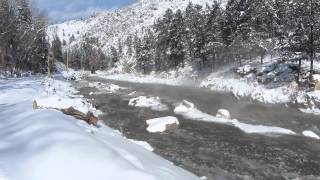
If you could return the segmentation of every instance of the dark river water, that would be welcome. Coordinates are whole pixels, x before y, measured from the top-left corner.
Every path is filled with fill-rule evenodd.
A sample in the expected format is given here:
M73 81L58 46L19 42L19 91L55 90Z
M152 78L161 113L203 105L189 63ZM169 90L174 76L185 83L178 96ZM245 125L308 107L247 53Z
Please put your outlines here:
M112 83L129 89L114 93L110 93L88 86L88 81L83 81L76 84L82 95L89 99L94 99L93 104L106 114L100 117L109 126L122 132L127 138L146 141L154 148L154 152L177 165L190 171L200 176L205 176L210 180L292 180L315 180L320 179L320 141L301 136L301 131L310 130L320 135L320 117L302 113L295 108L276 105L264 105L246 100L239 100L229 94L214 92L208 90L189 87L178 87L154 84L143 84L113 81L95 78L90 78L90 82ZM174 105L183 100L187 100L195 104L199 110L209 114L215 115L218 109L224 108L229 110L232 117L246 123L281 127L293 130L297 135L272 136L253 134L247 134L233 126L190 120L173 114ZM128 106L129 99L133 97L127 95L135 91L137 95L159 96L163 102L169 106L170 110L163 112L153 111L147 108L141 108ZM177 117L181 123L178 129L170 132L152 134L146 131L146 120L170 115Z

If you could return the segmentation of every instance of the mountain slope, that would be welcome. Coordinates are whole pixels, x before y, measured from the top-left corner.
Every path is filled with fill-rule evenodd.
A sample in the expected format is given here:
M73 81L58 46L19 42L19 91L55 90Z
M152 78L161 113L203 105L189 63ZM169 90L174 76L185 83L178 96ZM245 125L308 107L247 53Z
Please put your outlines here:
M99 13L85 20L78 20L70 21L59 24L53 25L48 28L48 33L51 39L56 33L61 40L65 40L68 44L71 36L74 35L75 41L71 43L71 47L80 43L86 37L94 40L102 50L106 53L111 45L116 46L119 40L124 41L128 35L132 35L136 33L140 36L143 30L151 26L158 18L162 16L167 9L170 8L174 11L178 9L185 9L189 2L201 5L204 7L208 4L213 4L214 0L140 0L135 3L127 7L120 9L109 11Z

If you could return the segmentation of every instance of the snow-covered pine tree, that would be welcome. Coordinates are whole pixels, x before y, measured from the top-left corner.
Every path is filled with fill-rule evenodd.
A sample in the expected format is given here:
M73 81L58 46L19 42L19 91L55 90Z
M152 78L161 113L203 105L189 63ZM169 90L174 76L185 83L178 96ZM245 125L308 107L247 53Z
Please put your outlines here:
M51 49L53 56L54 59L60 62L63 62L62 44L60 38L56 35L55 35L51 45Z
M185 27L183 17L181 10L177 10L177 11L173 16L172 22L171 23L169 27L170 36L169 41L169 52L170 52L169 56L169 60L168 64L170 69L174 68L176 69L179 67L184 66L185 54L185 45L184 41L185 33Z

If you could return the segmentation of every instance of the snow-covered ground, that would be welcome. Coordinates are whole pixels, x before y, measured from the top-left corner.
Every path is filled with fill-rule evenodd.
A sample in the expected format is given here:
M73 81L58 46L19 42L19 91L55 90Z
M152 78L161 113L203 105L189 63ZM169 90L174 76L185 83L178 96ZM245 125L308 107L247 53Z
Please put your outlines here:
M27 78L0 80L0 134L1 138L0 143L0 179L7 180L58 180L70 179L85 180L92 179L96 180L115 179L131 179L152 180L161 179L165 180L176 179L199 179L199 178L165 160L149 151L152 146L148 147L145 143L129 141L116 131L106 126L100 122L98 127L90 126L84 122L63 114L55 110L45 108L64 108L72 106L84 112L95 110L88 102L81 97L74 95L76 92L69 83L57 77L54 80L43 77L30 77ZM33 111L32 104L35 99L42 108ZM141 145L148 148L149 150L142 148Z
M94 76L99 77L111 80L125 81L139 83L145 83L150 84L148 83L157 84L161 84L177 86L178 85L192 85L196 83L193 79L192 81L192 75L189 74L185 72L178 72L172 71L167 73L163 73L159 74L153 73L149 75L135 74L131 73L112 73L103 71L99 71L95 74L91 76Z

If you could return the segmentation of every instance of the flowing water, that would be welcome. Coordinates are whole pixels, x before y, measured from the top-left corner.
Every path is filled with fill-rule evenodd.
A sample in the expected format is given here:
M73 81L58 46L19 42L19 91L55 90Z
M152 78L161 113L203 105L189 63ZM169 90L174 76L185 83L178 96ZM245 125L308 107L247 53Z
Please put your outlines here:
M278 105L264 105L246 100L239 100L230 94L215 92L203 89L188 87L178 87L154 84L146 84L112 81L96 78L91 79L77 83L80 93L89 99L94 98L93 102L97 108L105 113L101 118L107 125L122 132L127 138L146 141L154 148L156 153L177 165L190 171L200 176L205 176L210 180L245 180L249 179L260 180L279 180L296 179L307 180L320 179L320 141L301 136L301 131L310 130L320 135L320 117L303 113L293 107L286 107ZM215 115L218 109L224 108L229 110L232 117L246 123L281 127L295 131L298 135L271 136L254 134L247 134L232 126L186 119L173 113L174 105L185 99L195 104L198 109L206 113ZM153 111L147 108L141 108L128 106L129 99L133 97L128 94L135 91L137 95L158 96L170 107L170 111L162 112ZM177 117L181 123L178 129L170 132L152 134L146 131L146 120L170 115ZM88 87L88 81L93 82L112 83L129 89L115 93L111 93L95 88Z

